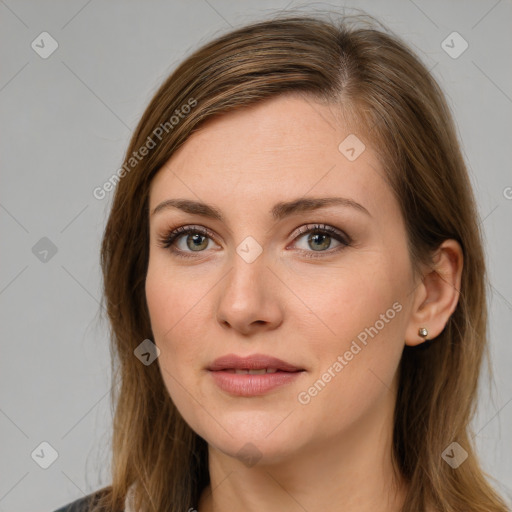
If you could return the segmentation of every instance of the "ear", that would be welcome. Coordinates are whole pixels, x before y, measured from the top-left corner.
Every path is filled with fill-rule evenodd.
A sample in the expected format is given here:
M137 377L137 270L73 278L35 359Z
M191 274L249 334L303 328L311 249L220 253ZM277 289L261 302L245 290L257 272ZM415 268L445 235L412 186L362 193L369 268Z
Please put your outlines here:
M406 345L414 346L437 337L441 333L458 303L460 292L461 277L463 265L463 254L461 246L457 241L450 239L444 241L436 251L433 257L433 265L426 268L421 281L414 291L413 307L405 336ZM425 328L429 331L426 338L421 337L418 333L419 328Z

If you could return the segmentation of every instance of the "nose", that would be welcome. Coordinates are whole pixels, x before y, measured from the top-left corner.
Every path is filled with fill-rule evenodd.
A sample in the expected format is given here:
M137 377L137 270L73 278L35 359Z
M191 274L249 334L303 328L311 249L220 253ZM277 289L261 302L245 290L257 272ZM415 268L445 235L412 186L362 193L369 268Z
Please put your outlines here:
M249 263L235 253L233 260L233 265L219 289L217 309L217 320L223 329L228 330L232 329L246 336L259 332L276 329L283 322L284 304L285 299L282 295L285 291L281 283L269 266L263 253L256 260Z

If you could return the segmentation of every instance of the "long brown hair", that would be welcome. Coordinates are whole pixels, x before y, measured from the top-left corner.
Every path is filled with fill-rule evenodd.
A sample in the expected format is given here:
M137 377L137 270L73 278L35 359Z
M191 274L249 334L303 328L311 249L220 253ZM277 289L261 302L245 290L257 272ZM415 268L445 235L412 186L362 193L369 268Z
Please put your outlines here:
M151 179L173 154L206 119L286 93L300 94L309 100L335 106L356 129L357 136L378 153L386 177L404 216L411 260L416 270L421 263L430 264L429 256L445 239L457 239L463 250L464 262L459 302L442 333L424 351L405 347L400 364L393 439L395 468L410 484L402 512L419 512L431 507L444 512L506 512L506 504L490 485L479 463L469 424L475 412L481 363L487 352L487 284L482 239L474 197L448 105L441 90L418 56L388 29L368 15L362 14L333 20L319 15L280 15L230 31L192 53L163 83L149 104L132 136L118 180L101 248L101 262L104 284L104 303L110 325L113 387L111 399L116 408L113 423L112 484L99 491L98 509L121 510L128 490L132 485L137 511L184 511L197 506L202 489L209 483L207 444L185 422L169 397L157 364L143 365L133 352L145 338L153 340L145 296L145 279L149 256L148 195ZM469 456L456 470L440 457L451 442L457 442Z

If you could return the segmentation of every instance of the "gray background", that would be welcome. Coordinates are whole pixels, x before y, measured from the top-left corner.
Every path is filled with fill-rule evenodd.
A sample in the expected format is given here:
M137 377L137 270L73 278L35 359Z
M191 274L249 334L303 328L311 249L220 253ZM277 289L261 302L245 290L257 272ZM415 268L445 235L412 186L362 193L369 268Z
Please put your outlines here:
M106 325L98 320L100 292L99 246L112 196L97 201L91 193L119 168L132 131L156 88L184 57L217 34L279 9L318 10L357 6L376 16L417 50L445 92L456 119L462 145L476 193L486 241L491 289L490 336L495 385L490 389L484 377L479 410L473 426L483 467L497 480L496 487L512 501L512 343L512 286L511 269L512 174L510 170L512 139L512 4L511 0L350 2L302 4L286 1L199 0L170 2L152 1L28 1L0 0L0 110L2 119L0 213L1 234L0 321L2 328L0 368L0 511L50 511L109 482L109 449L111 424L109 351ZM50 33L60 46L48 59L41 58L30 45L44 30ZM440 44L455 30L470 44L459 58L449 57ZM58 453L57 460L45 470L30 455L46 440ZM44 248L46 236L58 250L44 262L33 247Z

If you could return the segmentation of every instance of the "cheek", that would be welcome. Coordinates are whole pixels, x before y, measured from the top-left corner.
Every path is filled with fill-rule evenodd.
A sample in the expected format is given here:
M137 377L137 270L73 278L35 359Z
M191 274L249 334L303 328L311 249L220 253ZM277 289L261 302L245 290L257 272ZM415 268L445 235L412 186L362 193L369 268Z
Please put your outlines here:
M152 329L155 338L155 342L161 350L172 352L193 347L195 342L203 338L196 334L201 327L201 323L197 318L198 313L201 309L201 299L203 299L208 289L203 289L199 281L193 283L177 276L175 272L171 273L162 265L150 264L147 275L145 288Z
M319 267L290 272L283 279L289 284L294 294L288 294L287 301L290 309L286 311L293 317L293 322L297 333L308 332L308 343L312 344L312 348L322 353L323 349L342 349L345 344L378 321L381 328L380 315L385 315L384 321L398 316L397 311L392 309L393 303L400 299L402 293L398 286L401 280L392 274L397 272L384 253L367 251L364 255L360 253L344 261L343 266ZM385 330L389 332L398 328L400 322L385 322ZM312 336L316 330L318 336Z
M197 385L194 379L198 378L198 370L202 369L205 363L205 348L208 343L207 337L209 330L207 323L207 294L213 284L199 279L193 281L182 272L171 271L170 263L156 259L149 263L145 286L146 297L155 344L160 350L158 361L169 393L175 402L183 392L182 386L191 390Z
M311 354L315 354L316 362L308 387L304 387L303 401L309 401L308 414L315 410L322 415L327 411L342 422L360 415L391 388L403 348L404 320L405 308L402 303L403 291L399 288L403 285L398 266L383 254L375 252L341 269L332 269L327 282L318 272L315 280L301 278L297 283L297 292L312 311L319 315L316 324L322 327L322 335L308 336ZM312 333L303 320L299 332ZM308 283L315 282L317 286L313 288ZM317 285L322 282L327 283L322 287Z
M198 372L192 370L201 367L201 360L198 356L204 349L205 331L200 331L204 321L200 322L197 316L201 308L201 290L193 286L184 286L185 283L168 274L163 266L159 267L164 271L159 271L156 265L150 265L146 279L146 295L154 341L161 352L157 360L167 391L173 402L189 424L194 426L197 433L203 436L207 433L202 431L200 427L202 423L197 416L201 412L194 401L190 397L196 395L199 387Z
M202 281L193 279L184 271L178 268L173 262L171 255L164 250L151 248L145 284L145 292L154 335L159 339L166 335L170 335L178 328L182 328L184 322L190 326L187 316L191 309L201 298L204 293L201 289Z

